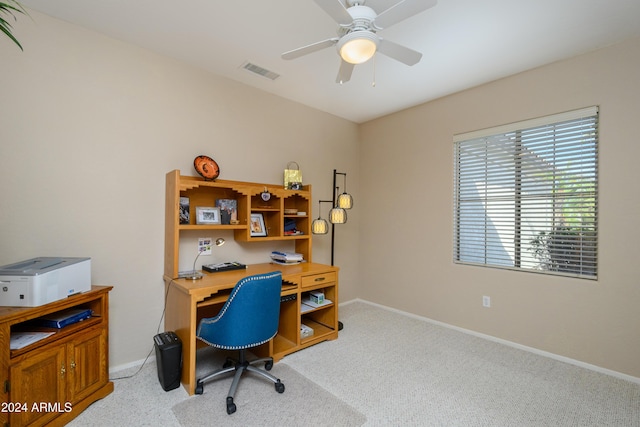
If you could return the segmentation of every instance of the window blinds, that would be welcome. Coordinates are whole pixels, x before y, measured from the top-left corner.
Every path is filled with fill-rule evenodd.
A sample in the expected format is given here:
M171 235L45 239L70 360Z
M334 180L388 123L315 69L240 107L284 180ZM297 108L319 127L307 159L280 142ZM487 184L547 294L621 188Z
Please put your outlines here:
M597 275L597 175L598 107L589 108L455 136L454 213L454 262L520 269L595 279Z

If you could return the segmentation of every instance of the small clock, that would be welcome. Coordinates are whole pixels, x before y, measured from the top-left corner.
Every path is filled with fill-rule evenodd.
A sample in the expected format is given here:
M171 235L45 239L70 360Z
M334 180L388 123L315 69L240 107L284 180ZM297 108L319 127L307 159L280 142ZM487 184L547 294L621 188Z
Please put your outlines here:
M198 174L200 174L205 180L210 181L215 180L219 176L220 172L219 166L213 159L209 157L204 155L199 155L194 160L194 167Z

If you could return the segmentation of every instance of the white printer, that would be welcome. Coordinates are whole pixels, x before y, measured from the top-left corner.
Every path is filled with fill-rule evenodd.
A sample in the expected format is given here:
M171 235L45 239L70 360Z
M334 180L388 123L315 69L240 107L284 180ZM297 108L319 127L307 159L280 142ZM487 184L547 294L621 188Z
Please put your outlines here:
M91 262L90 258L39 257L8 265L0 266L0 306L11 306L34 307L65 298L71 295L91 290Z

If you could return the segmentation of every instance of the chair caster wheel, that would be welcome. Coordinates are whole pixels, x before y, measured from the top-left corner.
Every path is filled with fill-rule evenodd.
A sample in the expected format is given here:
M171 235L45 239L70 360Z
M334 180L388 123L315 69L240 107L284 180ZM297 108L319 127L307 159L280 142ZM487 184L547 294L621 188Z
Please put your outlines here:
M273 361L269 361L265 362L265 368L268 372L269 371L272 369L273 365Z
M235 412L236 412L236 406L233 402L233 398L229 397L227 399L227 414L231 415L232 414Z
M195 390L195 394L200 395L204 394L203 393L203 384L201 381L197 381L196 387Z
M282 393L285 391L285 387L283 383L278 380L277 384L276 382L275 384L275 388L278 393Z

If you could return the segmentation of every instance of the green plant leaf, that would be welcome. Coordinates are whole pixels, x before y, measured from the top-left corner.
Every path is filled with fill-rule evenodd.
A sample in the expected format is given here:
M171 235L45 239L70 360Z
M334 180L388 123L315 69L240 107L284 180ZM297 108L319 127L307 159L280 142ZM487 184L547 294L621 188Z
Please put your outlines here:
M12 4L3 2L0 2L0 30L8 37L23 51L23 48L16 38L13 35L11 31L12 27L10 23L5 19L1 15L9 16L16 20L18 20L14 12L25 14L27 13L20 4L16 1L12 1Z

